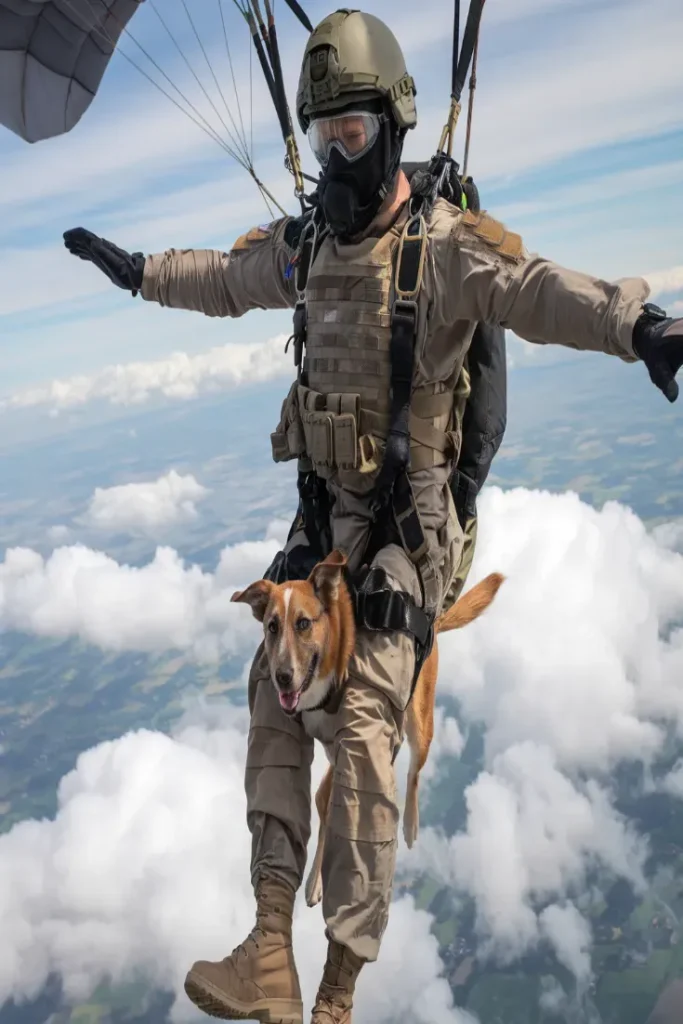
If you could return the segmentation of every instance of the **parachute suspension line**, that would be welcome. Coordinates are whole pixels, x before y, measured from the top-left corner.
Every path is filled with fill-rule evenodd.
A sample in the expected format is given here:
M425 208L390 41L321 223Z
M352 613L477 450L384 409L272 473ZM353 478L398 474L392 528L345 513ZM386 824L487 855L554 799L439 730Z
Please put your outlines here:
M253 64L253 51L251 47L249 47L250 84L250 140L252 152L253 152L253 76L252 72Z
M153 0L148 0L152 9L190 72L221 123L234 149L240 152L241 156L240 163L248 169L250 163L248 153L241 149L239 142L235 139L197 73L161 14Z
M210 137L226 152L234 158L239 160L228 145L219 135L192 103L175 84L157 63L154 59L122 24L122 32L126 33L155 67L171 86L196 114L196 118L183 107L131 57L116 46L115 52L121 56L144 77L178 109ZM100 35L104 42L114 47L114 41L107 31L94 23L88 26L90 31ZM73 0L63 0L65 6L71 10L73 14L82 17L82 12L74 6ZM107 8L114 21L118 20ZM105 0L99 0L104 5Z
M277 104L275 92L275 87L273 78L256 22L250 8L243 8L237 0L233 0L236 6L246 20L263 73L277 114Z
M289 107L287 101L274 16L270 4L270 0L264 0L268 19L269 35L273 60L274 76L280 104L283 114L286 118L286 133L284 138L286 149L286 160L288 169L295 179L295 195L301 201L304 194L304 183L300 155L296 141Z
M175 98L132 58L117 46L114 40L106 29L92 22L88 26L89 30L100 38L119 54L177 108L251 175L261 194L270 215L272 211L269 201L285 216L286 212L265 185L258 177L249 159L245 161L244 157L233 149L218 133L189 99L185 95L142 44L137 40L126 26L110 9L103 0L99 0L111 18L130 39L194 113L195 117L179 103ZM64 5L80 19L84 18L82 10L77 9L73 0L63 0Z
M185 11L198 44L201 50L220 96L222 100L235 131L239 137L239 131L229 108L222 89L198 32L187 5L186 0L180 0ZM244 140L240 140L244 151L247 162L251 165L249 154Z
M454 103L459 53L460 13L460 0L454 0L454 14L452 56L451 89L451 104L448 121L443 131L439 149L442 153L448 144L448 157L452 156L452 141L460 111L460 105Z
M295 179L295 194L299 200L303 212L305 208L304 178L309 177L303 174L300 155L295 136L290 112L286 97L275 20L271 0L264 0L266 19L264 19L259 0L232 0L248 24L252 39L277 116L286 150L285 166ZM298 3L294 6L287 0L288 5L294 12L305 27L313 29Z
M477 83L477 79L476 75L479 43L479 32L478 30L473 53L471 75L470 74L467 119L466 133L463 162L463 167L461 179L465 181L467 177L471 138L472 121L474 98Z
M229 44L222 0L218 0L218 4L226 49L237 106L239 119L246 150L250 158L250 163L253 163L253 133L250 148L247 144L247 139L236 81L233 63ZM250 59L250 90L252 79L251 48L249 49Z
M289 8L295 15L307 31L312 34L314 30L314 27L305 12L297 1L298 0L285 0L285 2Z
M461 97L467 75L477 43L480 23L485 0L471 0L461 46L458 54L460 7L460 0L455 0L452 85L451 90L451 103L447 122L443 128L439 144L439 152L452 159L454 137L461 109Z
M169 38L184 61L190 74L195 80L211 105L215 114L222 125L231 143L230 154L234 159L238 160L245 169L249 169L249 154L238 156L234 150L240 151L239 142L233 138L228 127L223 120L213 100L207 91L199 76L189 61L182 48L169 28L153 0L148 0L152 8L159 19Z

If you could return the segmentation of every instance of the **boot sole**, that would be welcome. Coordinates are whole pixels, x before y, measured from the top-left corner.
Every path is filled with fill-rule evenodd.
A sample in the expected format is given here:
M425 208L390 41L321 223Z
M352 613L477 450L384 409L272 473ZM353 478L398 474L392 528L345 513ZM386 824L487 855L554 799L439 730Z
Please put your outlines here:
M303 1001L280 999L262 1000L249 1004L245 1004L231 997L229 998L206 979L191 970L185 979L184 988L189 1000L206 1014L217 1018L229 1020L255 1020L265 1024L303 1024Z

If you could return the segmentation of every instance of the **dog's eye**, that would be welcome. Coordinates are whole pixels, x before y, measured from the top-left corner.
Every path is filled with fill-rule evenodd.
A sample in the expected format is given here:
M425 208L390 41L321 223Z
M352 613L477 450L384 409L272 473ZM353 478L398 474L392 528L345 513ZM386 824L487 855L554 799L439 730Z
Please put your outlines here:
M309 629L311 625L310 619L306 618L299 618L296 624L296 628L300 631L305 631Z
M273 634L276 634L278 631L278 624L276 619L271 619L268 624L268 631Z

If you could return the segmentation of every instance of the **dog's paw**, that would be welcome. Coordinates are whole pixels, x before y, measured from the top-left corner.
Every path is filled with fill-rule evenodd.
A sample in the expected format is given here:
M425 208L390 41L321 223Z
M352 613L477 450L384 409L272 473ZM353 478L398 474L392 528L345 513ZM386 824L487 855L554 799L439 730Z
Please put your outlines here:
M322 878L320 872L311 872L307 880L305 888L305 894L306 902L309 907L314 907L322 900Z

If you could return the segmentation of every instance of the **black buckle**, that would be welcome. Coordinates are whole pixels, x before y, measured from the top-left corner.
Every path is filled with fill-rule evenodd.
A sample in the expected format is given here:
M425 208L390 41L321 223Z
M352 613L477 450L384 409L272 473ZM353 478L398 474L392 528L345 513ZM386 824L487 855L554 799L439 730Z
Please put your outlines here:
M358 621L366 628L373 632L402 630L405 626L405 610L401 600L402 594L389 588L374 591L358 590L356 598L356 613Z
M401 318L409 321L413 328L417 325L418 305L415 300L396 298L394 301L391 314L392 318ZM412 384L412 375L410 381Z
M654 320L663 320L668 318L667 312L662 308L656 304L651 302L645 302L642 308L644 313L648 314L648 317Z

